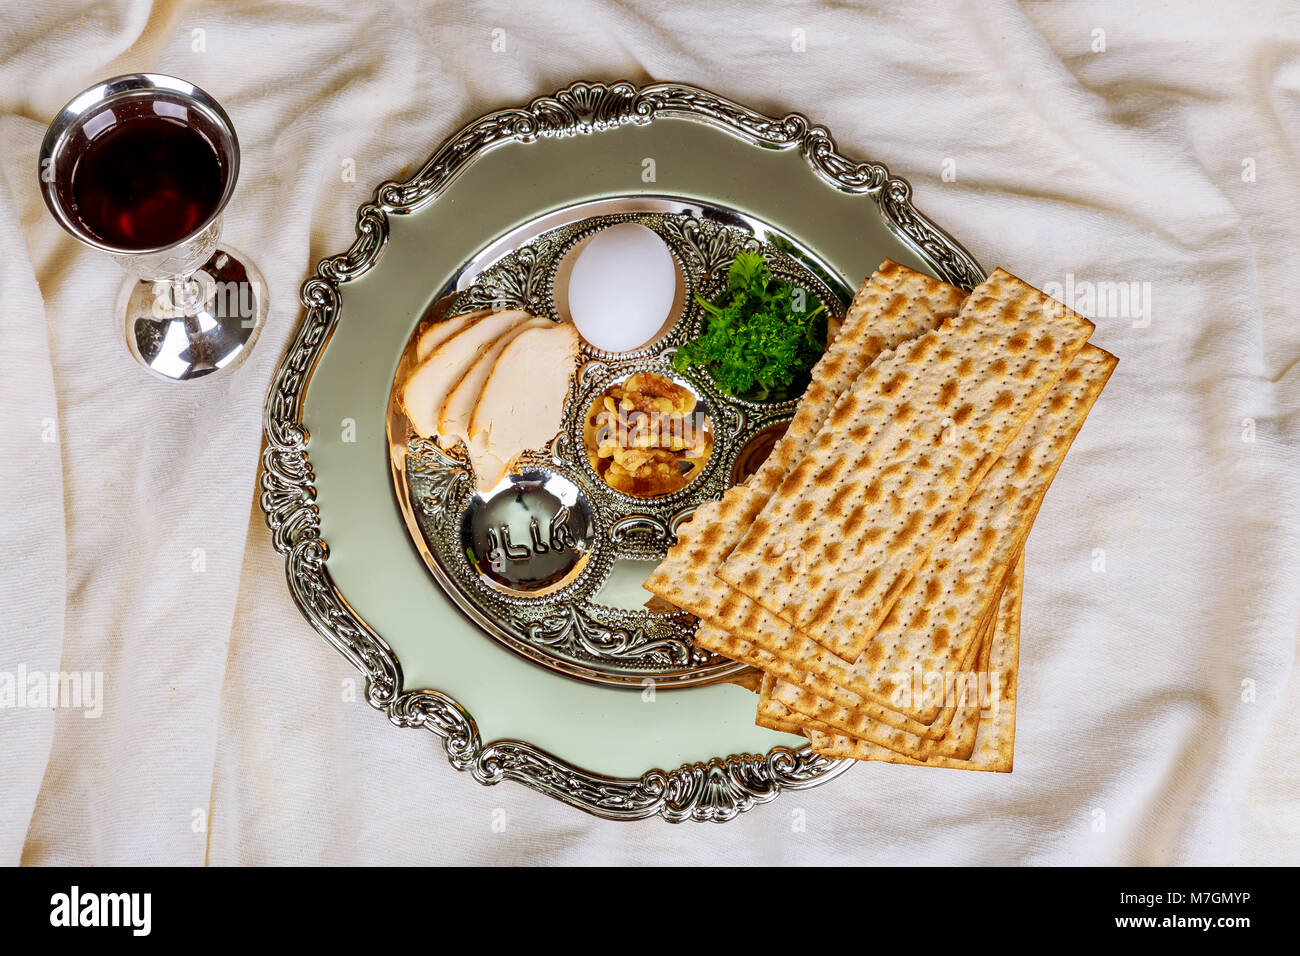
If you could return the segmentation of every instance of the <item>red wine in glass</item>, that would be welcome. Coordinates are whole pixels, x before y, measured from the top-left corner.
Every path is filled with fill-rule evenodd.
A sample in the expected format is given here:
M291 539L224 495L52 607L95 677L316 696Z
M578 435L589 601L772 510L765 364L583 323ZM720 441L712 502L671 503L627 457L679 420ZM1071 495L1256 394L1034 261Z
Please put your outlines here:
M85 229L105 243L123 249L142 250L166 247L181 241L212 216L221 200L224 183L217 151L198 129L166 116L149 114L129 118L111 125L87 142L72 171L73 214Z

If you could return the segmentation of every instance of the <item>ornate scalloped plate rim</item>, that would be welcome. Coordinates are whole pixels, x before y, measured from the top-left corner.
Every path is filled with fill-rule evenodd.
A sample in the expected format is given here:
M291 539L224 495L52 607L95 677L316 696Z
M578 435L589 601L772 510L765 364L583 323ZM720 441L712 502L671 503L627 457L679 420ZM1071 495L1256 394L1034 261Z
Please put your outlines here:
M399 727L422 727L440 738L450 764L488 786L507 778L604 819L627 820L658 816L669 821L726 822L788 790L802 790L825 783L847 770L854 761L827 759L804 749L776 747L765 754L739 754L681 766L672 772L653 768L638 778L618 778L592 773L520 740L482 741L473 717L451 697L435 690L404 690L400 663L390 646L353 611L328 575L328 545L323 539L302 411L309 380L339 318L342 285L364 274L379 258L388 240L387 216L411 213L431 202L480 154L506 142L530 142L539 136L585 135L631 122L646 123L661 115L702 122L758 146L799 149L815 175L837 190L874 196L889 227L947 280L969 288L983 279L983 271L965 249L911 205L909 185L878 164L854 161L840 154L828 130L793 112L778 120L700 88L671 82L638 87L630 83L579 82L524 107L499 110L472 121L445 142L409 180L384 182L357 212L356 239L346 253L322 259L299 291L305 311L269 388L265 406L260 500L276 550L285 556L287 582L297 607L324 639L366 676L366 701Z

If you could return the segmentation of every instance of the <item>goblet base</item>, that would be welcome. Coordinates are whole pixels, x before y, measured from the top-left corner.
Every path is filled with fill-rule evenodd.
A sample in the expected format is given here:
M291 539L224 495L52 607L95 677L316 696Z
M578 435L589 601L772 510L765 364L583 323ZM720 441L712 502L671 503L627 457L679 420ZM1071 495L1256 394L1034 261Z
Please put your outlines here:
M194 274L181 278L152 281L131 278L121 292L119 311L125 315L125 331L130 352L142 365L161 378L173 381L186 381L232 369L246 357L265 323L268 306L267 288L261 273L246 258L227 248L219 248Z

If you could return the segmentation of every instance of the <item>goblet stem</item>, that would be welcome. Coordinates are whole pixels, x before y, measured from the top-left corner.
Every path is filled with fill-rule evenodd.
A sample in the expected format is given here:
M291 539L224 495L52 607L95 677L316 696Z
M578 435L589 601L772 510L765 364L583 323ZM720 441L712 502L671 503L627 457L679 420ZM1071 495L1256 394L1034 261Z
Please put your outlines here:
M231 367L248 351L263 326L267 310L266 285L260 273L247 259L226 248L216 250L202 266L185 277L152 281L131 279L122 292L128 344L133 355L152 372L170 380L189 380Z

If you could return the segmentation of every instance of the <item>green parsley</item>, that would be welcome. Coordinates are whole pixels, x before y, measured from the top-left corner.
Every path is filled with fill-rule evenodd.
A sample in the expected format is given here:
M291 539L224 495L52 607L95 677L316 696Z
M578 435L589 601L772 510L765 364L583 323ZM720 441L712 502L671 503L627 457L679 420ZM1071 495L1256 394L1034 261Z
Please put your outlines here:
M674 367L680 372L693 365L703 367L723 391L742 399L758 401L780 401L795 397L807 387L809 370L825 350L827 325L823 304L807 310L808 292L774 277L760 253L741 251L729 268L726 290L711 303L695 296L707 313L701 336L681 346L673 356Z

